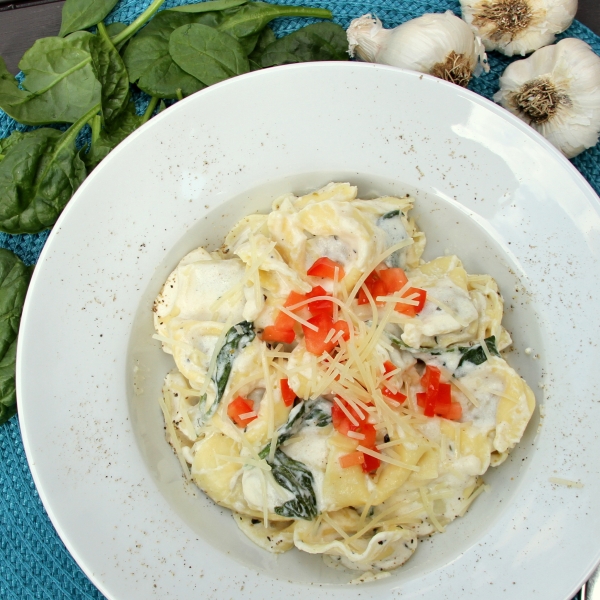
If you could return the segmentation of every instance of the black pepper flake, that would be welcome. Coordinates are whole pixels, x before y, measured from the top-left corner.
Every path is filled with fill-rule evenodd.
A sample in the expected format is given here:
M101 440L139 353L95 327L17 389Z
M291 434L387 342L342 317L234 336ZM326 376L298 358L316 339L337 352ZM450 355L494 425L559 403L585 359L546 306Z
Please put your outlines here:
M388 433L386 433L384 437L384 443L389 443L390 441L390 437Z

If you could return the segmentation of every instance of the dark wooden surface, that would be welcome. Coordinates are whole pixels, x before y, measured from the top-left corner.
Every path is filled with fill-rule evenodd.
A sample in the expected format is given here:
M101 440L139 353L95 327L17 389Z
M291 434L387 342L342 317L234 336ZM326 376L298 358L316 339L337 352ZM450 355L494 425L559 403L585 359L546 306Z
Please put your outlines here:
M39 38L54 35L59 31L63 1L51 0L0 0L0 55L5 61L9 70L16 74L18 70L18 63L23 53ZM600 0L579 0L579 9L576 18L600 35ZM311 3L307 0L306 5Z

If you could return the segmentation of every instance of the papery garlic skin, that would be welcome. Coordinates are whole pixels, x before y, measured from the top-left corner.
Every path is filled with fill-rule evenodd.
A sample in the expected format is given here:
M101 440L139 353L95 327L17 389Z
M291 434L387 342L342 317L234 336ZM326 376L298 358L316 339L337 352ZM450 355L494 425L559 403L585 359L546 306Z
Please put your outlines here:
M600 133L600 59L584 41L573 38L566 38L554 45L541 48L526 59L515 61L507 67L500 79L500 89L494 96L494 100L532 126L569 158L596 144Z
M479 75L483 69L488 70L487 59L483 45L474 35L468 25L449 10L442 14L427 14L402 24L394 29L384 29L378 18L368 14L352 21L347 31L350 57L356 54L361 60L404 68L433 75L466 87L472 74Z
M496 50L509 56L524 55L554 42L556 34L563 32L571 25L577 11L577 0L460 0L463 18L480 38L488 51Z

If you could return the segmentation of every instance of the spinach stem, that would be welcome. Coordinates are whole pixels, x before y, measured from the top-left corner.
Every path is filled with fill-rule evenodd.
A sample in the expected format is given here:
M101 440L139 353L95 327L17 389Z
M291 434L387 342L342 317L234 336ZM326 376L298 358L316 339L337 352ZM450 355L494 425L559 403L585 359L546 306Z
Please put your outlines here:
M98 34L98 35L114 48L114 44L107 31L103 21L102 21L97 24Z
M178 100L182 100L183 99L183 95L182 90L181 88L177 88L176 93L176 94Z
M149 7L136 19L131 24L118 34L112 38L112 41L115 46L127 40L135 34L148 20L152 18L159 9L165 0L153 0Z
M102 117L98 114L90 119L91 133L91 145L93 146L100 134L101 129Z
M159 100L158 96L152 96L149 103L147 108L141 120L141 125L145 124L151 117L156 107Z

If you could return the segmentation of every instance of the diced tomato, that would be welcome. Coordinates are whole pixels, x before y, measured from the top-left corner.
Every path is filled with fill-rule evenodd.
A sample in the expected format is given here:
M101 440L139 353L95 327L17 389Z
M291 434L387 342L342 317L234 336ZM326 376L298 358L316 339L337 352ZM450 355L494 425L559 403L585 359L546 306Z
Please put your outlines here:
M333 318L333 302L328 300L316 300L308 304L307 307L310 313L314 316L321 314L325 314ZM315 286L306 296L307 299L324 296L331 297L322 286Z
M439 388L440 382L441 372L436 366L426 365L425 371L421 379L421 384L426 394L428 399L437 396Z
M291 406L294 402L296 398L296 393L290 388L289 384L288 379L280 379L280 387L283 401L286 406Z
M363 285L368 289L376 304L377 305L383 305L384 303L376 301L377 296L387 296L387 291L384 283L381 279L376 271L373 271L366 279ZM359 305L364 304L368 304L369 302L368 298L362 287L359 291L357 300Z
M377 273L385 286L388 295L392 294L399 291L408 283L408 279L402 268L389 268L387 269L382 269Z
M390 389L384 386L381 389L383 395L397 402L402 403L406 400L406 396L403 394L399 392L396 393L391 391Z
M451 402L451 384L447 383L439 383L438 393L436 400L436 405L445 404L449 405Z
M268 326L264 328L262 335L262 340L266 342L275 342L290 343L294 341L295 337L295 333L293 329L280 329L275 326Z
M293 330L296 320L292 317L280 310L275 319L273 327L279 330Z
M383 366L384 366L385 375L397 369L397 367L390 361L385 361Z
M456 402L453 402L449 404L437 404L435 410L435 414L444 418L455 421L459 420L462 416L462 407L460 403Z
M381 463L380 459L371 456L365 453L364 456L364 463L362 464L362 468L365 473L371 473L376 471L380 467Z
M339 459L340 466L343 468L348 468L352 466L364 465L365 461L365 455L359 451L355 451L348 454L340 456Z
M242 415L253 412L254 403L252 400L246 399L239 396L228 405L227 412L228 417L237 425L240 427L244 427L258 417L256 415L242 418Z
M365 422L360 423L358 427L352 427L352 431L357 434L365 435L363 439L359 440L356 438L360 445L369 448L374 446L376 437L376 431L373 425Z
M334 279L335 275L335 268L338 267L338 273L337 277L338 281L344 278L345 274L343 267L338 263L326 257L323 257L316 260L314 264L308 269L307 274L309 276L324 277L322 278Z
M409 298L412 296L417 295L416 297L411 299L419 303L416 305L398 302L395 307L396 311L406 315L406 316L413 317L422 311L426 300L426 290L418 288L411 287L401 296L404 298Z
M426 406L427 399L427 395L423 392L420 392L416 394L417 401L417 405L423 408Z
M320 314L308 320L311 325L318 327L317 332L302 324L307 350L313 354L320 356L324 352L330 352L340 341L333 341L339 331L343 332L343 339L349 339L349 324L343 320L339 320L334 323L332 318L325 314ZM329 336L330 329L336 330L333 336ZM330 339L326 342L324 341L329 337Z

